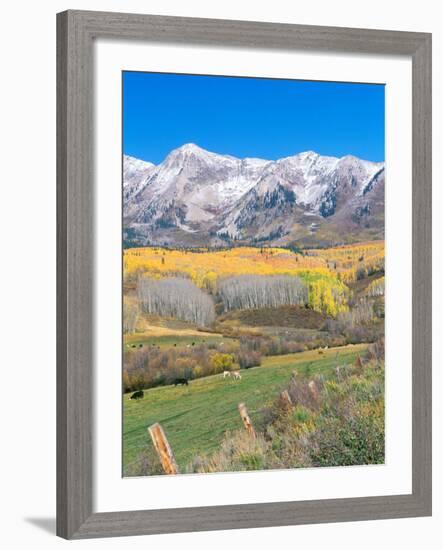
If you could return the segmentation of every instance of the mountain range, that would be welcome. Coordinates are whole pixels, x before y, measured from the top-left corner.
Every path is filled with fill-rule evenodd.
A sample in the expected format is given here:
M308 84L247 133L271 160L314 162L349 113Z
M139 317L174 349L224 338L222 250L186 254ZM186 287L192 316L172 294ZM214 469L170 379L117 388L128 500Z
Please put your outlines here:
M339 158L319 155L311 150L277 160L267 160L255 158L239 158L210 152L193 144L185 144L169 153L162 163L157 165L125 155L123 159L123 192L124 246L155 245L177 247L221 246L240 244L288 246L321 246L384 238L384 201L385 167L383 162L370 162L350 155Z

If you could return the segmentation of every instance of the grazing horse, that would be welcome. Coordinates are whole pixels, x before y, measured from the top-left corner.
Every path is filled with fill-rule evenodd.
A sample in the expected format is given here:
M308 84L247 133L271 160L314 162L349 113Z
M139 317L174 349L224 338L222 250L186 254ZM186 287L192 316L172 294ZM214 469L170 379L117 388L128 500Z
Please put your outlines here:
M136 400L141 399L144 397L144 393L143 390L137 390L139 391L135 391L130 397L130 399Z
M185 378L178 378L174 380L174 386L181 385L185 386L184 385L188 386L188 380Z
M241 375L239 371L233 371L232 374L235 380L241 380Z
M228 377L231 377L231 372L229 371L224 371L223 373L223 377L224 379Z

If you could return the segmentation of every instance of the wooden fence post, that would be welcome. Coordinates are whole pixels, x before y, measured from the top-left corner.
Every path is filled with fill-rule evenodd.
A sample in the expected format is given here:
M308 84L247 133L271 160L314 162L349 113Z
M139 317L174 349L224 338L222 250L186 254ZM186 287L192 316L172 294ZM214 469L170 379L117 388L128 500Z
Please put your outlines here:
M178 474L179 472L177 464L171 448L163 430L159 423L155 423L148 428L149 433L153 442L156 451L160 459L163 469L166 474Z
M256 434L249 416L246 407L244 403L240 403L238 406L239 411L245 427L249 434L254 438L256 438Z
M283 401L292 406L293 404L290 396L288 390L285 390L281 392L280 396Z
M315 401L317 401L319 397L319 394L317 386L314 380L311 380L308 385L311 395Z

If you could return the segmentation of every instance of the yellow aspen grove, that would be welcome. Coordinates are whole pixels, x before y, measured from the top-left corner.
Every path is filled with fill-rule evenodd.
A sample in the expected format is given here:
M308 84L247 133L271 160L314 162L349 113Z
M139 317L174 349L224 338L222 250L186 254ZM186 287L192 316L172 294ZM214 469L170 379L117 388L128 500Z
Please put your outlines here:
M264 248L242 247L224 250L197 249L189 250L179 250L154 247L125 249L123 259L125 285L135 287L141 279L157 280L181 277L187 279L200 289L213 297L228 286L225 281L233 284L244 276L260 277L254 281L250 278L249 283L255 286L255 297L249 306L244 304L248 302L247 293L243 297L241 307L263 307L270 304L261 304L257 294L265 288L274 290L269 294L269 299L276 304L304 304L303 294L297 291L299 298L295 301L295 287L291 290L273 277L286 277L293 281L293 285L305 285L307 289L306 305L313 310L335 317L339 314L347 311L347 300L349 293L346 285L356 280L361 276L384 270L384 245L377 242L318 250L308 250L301 254L282 248ZM245 288L249 285L244 278L241 286ZM258 281L262 276L263 282L258 290Z

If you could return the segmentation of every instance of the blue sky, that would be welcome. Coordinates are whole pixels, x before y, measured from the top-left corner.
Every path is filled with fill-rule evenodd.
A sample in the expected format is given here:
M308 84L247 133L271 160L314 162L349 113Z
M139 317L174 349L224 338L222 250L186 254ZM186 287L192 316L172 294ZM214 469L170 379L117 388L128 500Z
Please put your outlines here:
M171 150L189 142L214 152L241 157L280 158L311 149L323 155L342 156L351 154L367 160L384 161L384 85L339 83L255 78L199 76L135 72L123 72L123 153L159 164Z

